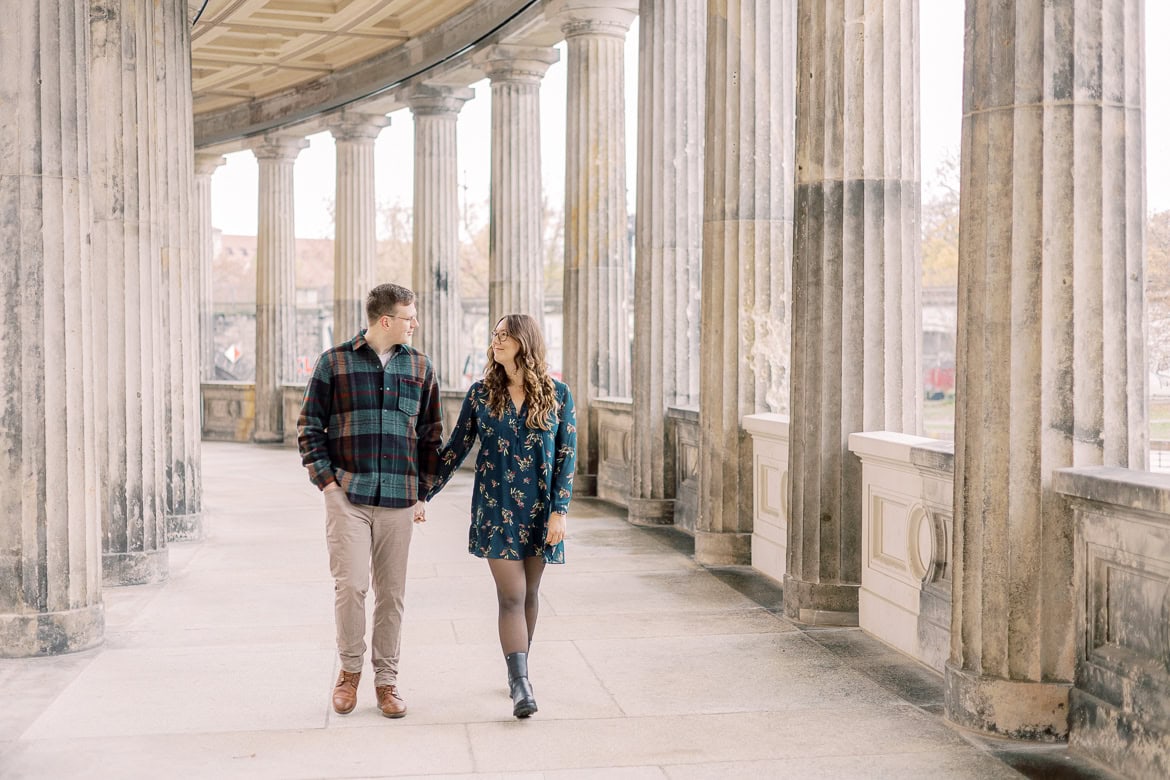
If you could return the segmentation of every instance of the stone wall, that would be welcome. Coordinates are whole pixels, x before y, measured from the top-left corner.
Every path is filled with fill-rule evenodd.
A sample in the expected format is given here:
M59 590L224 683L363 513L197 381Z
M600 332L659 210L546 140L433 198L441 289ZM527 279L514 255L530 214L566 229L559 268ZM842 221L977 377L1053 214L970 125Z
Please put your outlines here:
M861 533L862 566L858 623L862 629L942 673L948 658L951 615L950 542L952 535L953 456L950 443L891 432L853 433L849 438L849 449L861 459L862 528Z
M633 412L632 401L627 398L599 398L594 402L592 412L595 416L598 446L597 496L602 499L625 507L628 503L631 485Z
M674 452L675 488L674 525L692 535L696 529L699 495L699 444L700 434L698 409L690 407L669 407L665 413L668 445Z
M1057 470L1053 483L1055 491L1070 498L1075 519L1074 571L1077 609L1076 676L1070 697L1069 746L1130 777L1170 777L1170 476L1107 466Z
M743 426L752 437L753 528L750 565L782 583L786 569L789 509L789 427L787 415L762 413L743 417Z

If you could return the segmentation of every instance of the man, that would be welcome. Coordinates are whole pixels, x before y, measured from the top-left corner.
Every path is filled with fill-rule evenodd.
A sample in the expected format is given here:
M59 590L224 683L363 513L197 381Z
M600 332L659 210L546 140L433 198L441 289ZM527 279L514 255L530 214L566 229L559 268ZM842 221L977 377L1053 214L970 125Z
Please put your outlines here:
M322 354L307 386L298 423L298 446L312 482L324 492L327 539L331 572L335 580L335 621L341 671L333 692L332 707L341 715L354 710L365 650L365 597L372 572L375 601L371 647L378 705L384 717L399 718L406 714L406 705L398 691L397 678L407 563L413 523L425 521L424 498L436 474L441 435L440 391L429 358L407 344L418 325L414 292L395 284L381 284L370 292L365 303L369 326L351 340Z

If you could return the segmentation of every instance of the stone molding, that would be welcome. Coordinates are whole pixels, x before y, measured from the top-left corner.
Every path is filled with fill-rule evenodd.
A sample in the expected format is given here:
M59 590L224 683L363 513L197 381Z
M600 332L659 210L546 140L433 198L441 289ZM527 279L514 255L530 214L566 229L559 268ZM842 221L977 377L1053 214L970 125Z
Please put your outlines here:
M1069 747L1129 777L1161 777L1170 767L1170 475L1119 468L1092 467L1057 470L1053 476L1054 490L1070 502L1075 520L1074 574L1077 609L1076 622L1077 669L1069 707Z
M751 565L779 582L783 582L787 564L789 513L789 420L785 415L762 413L743 417L742 426L752 438L753 506Z
M539 85L551 65L559 62L560 54L555 48L497 44L476 51L472 56L473 61L481 67L485 75L493 82L514 83Z

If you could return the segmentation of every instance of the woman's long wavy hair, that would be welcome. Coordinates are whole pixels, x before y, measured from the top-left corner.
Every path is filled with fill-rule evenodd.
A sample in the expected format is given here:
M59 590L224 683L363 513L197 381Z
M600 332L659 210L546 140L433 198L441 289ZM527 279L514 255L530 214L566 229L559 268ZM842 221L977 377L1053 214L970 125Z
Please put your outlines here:
M516 364L523 372L523 382L528 404L527 427L548 431L554 426L557 401L553 381L547 370L545 341L535 319L528 314L507 314L496 325L496 330L501 328L520 344L515 360ZM493 347L489 344L483 382L487 395L488 406L494 417L501 418L510 399L508 391L508 378L504 366L495 361Z

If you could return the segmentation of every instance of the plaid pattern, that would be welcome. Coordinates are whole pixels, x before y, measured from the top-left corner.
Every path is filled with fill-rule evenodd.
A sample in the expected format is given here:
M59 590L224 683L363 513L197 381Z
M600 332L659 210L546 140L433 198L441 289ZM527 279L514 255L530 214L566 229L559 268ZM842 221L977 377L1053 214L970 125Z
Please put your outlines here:
M428 493L438 468L438 452L441 442L441 411L439 389L431 363L425 355L406 345L396 346L385 368L364 338L364 330L352 340L322 353L306 389L298 422L298 447L312 482L322 490L334 481L345 490L351 503L396 508L412 505Z

